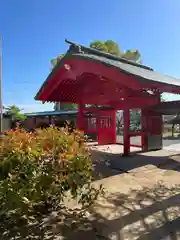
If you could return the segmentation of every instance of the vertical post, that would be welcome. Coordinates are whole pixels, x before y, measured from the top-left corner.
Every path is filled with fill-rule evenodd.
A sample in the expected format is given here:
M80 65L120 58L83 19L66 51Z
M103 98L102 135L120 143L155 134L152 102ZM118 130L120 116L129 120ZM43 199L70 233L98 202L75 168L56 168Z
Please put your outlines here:
M124 141L124 156L128 156L130 152L130 138L129 134L130 120L130 116L129 109L130 108L126 107L124 109L123 119L124 117L123 121L124 119L124 131L123 135Z
M3 132L3 113L2 98L2 40L0 36L0 138L2 138Z

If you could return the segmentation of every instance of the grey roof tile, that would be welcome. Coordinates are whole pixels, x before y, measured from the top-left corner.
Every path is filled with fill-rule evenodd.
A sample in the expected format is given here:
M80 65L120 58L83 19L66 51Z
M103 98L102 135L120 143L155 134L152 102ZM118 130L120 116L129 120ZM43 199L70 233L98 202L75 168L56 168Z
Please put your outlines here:
M35 98L36 99L38 99L38 94L42 91L44 86L49 79L50 78L55 74L57 69L62 65L65 59L70 57L71 58L83 58L90 61L97 61L109 66L111 66L119 69L120 71L134 76L146 86L146 84L153 83L158 83L165 84L171 86L175 86L180 87L180 79L166 75L156 72L150 67L128 60L124 59L125 58L115 56L108 53L102 52L95 49L94 49L80 45L66 40L66 42L70 44L70 45L69 49L65 55L62 59L52 71L49 75L48 77L41 87Z

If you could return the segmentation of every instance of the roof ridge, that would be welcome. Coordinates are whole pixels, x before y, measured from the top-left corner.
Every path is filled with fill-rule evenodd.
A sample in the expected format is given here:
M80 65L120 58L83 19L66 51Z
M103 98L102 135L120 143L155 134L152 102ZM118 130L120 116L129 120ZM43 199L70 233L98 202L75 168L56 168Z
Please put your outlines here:
M67 52L84 53L96 55L108 58L112 60L119 61L123 63L124 63L135 66L146 69L152 71L154 70L151 67L147 66L137 63L134 62L130 60L128 60L124 58L113 55L105 52L99 51L99 50L84 46L77 43L75 43L66 39L65 38L65 42L71 45L68 51Z

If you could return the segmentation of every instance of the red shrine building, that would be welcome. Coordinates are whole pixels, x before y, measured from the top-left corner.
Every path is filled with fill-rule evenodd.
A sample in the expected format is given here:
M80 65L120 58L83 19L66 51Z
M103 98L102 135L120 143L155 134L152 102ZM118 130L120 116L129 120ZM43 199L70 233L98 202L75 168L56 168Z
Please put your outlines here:
M44 102L56 102L73 103L78 104L78 110L76 122L77 128L87 133L93 133L97 135L98 144L117 144L116 127L116 113L119 109L123 111L123 135L124 155L129 155L131 143L130 141L131 137L139 136L141 139L141 147L143 151L147 151L162 148L162 121L163 107L160 99L162 92L180 94L180 80L155 72L150 67L135 63L122 58L71 42L66 40L69 45L69 49L63 58L59 62L49 75L36 95L35 99ZM133 109L140 109L141 113L141 130L131 132L130 128L130 111Z

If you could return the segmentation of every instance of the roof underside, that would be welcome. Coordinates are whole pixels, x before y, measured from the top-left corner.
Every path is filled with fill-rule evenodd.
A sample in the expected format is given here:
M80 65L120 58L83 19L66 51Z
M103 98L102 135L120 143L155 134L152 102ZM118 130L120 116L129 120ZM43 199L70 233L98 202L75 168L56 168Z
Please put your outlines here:
M149 67L134 63L121 58L79 45L72 43L71 44L69 49L64 57L52 71L45 82L42 86L35 98L37 100L55 102L65 102L93 104L111 105L117 102L122 101L126 98L147 97L153 96L146 91L151 90L155 92L159 92L180 93L180 80L155 72Z
M161 102L161 103L154 106L153 109L154 110L163 114L164 115L175 115L180 114L180 101L170 101L168 102Z

